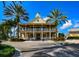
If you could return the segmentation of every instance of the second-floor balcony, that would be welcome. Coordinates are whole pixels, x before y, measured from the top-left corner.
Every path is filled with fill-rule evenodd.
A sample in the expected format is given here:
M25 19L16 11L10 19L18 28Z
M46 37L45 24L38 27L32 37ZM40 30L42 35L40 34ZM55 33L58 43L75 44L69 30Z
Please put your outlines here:
M50 29L46 28L20 28L20 30L27 31L51 31L52 32L57 30L54 28Z

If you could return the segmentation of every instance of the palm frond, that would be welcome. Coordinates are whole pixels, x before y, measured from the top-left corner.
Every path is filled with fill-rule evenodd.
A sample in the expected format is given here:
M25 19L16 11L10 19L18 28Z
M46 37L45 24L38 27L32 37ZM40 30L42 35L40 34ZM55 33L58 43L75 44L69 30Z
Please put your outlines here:
M55 10L51 11L51 15L49 16L50 18L55 20L56 21L54 22L57 26L57 22L58 24L63 22L67 22L66 18L67 20L67 16L63 16L63 14L57 9L53 9ZM52 21L53 21L53 20L52 19Z
M6 1L2 1L3 5L4 8L6 5ZM16 3L17 1L10 1L14 4L12 5L16 5ZM22 1L18 1L21 5L22 3Z
M11 17L14 16L16 17L19 16L19 18L24 19L24 20L29 18L28 15L28 14L25 10L21 5L17 4L14 5L10 4L10 5L5 7L4 11L4 15Z
M4 8L6 4L5 5L5 1L2 1Z
M47 18L46 23L48 23L52 20L50 19L48 19Z
M49 18L53 18L53 16L48 16Z
M67 16L62 16L60 17L62 20L67 18Z

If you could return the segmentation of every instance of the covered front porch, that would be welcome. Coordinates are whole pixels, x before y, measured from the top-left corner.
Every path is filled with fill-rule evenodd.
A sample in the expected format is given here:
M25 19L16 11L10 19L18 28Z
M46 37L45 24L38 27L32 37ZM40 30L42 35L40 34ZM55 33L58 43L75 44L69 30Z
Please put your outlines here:
M34 41L37 40L53 40L56 36L56 34L52 32L36 32L32 33L34 32L22 33L24 32L20 33L20 38L22 39Z

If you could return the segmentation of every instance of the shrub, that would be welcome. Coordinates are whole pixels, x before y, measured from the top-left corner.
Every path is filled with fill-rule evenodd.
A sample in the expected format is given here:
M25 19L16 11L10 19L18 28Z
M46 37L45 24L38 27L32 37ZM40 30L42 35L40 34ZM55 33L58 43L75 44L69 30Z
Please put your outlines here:
M15 48L8 45L1 44L0 47L0 57L10 57L14 54L15 50Z
M65 38L63 37L58 37L53 40L55 41L65 41Z
M65 37L65 34L63 33L58 33L58 37Z
M66 39L79 39L79 37L69 37Z
M26 41L24 39L12 38L11 41Z

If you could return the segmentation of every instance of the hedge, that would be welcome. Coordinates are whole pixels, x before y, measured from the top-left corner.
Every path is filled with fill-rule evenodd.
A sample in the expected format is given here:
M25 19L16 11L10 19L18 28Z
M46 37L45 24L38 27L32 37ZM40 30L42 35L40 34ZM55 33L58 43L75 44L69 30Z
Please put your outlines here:
M10 57L14 54L15 50L15 48L8 45L1 44L0 47L0 57Z

